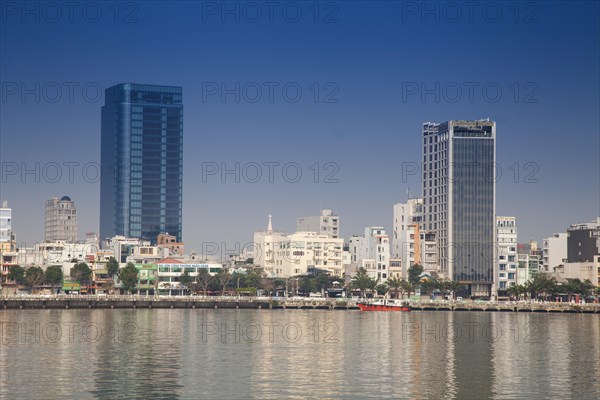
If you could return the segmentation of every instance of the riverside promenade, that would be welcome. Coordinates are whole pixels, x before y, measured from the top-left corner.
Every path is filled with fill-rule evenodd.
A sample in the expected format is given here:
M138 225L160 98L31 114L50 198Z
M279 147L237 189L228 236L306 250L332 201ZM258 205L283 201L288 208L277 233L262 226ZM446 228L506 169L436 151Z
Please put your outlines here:
M215 296L206 297L198 296L147 296L125 295L98 296L94 295L56 296L47 295L33 296L21 296L0 297L0 310L31 309L272 309L335 310L359 310L356 304L358 300L334 298L270 297L249 297ZM512 302L458 301L439 300L435 301L424 300L410 302L413 311L450 311L529 312L578 313L600 314L600 304L596 303L579 304L571 303L526 301Z

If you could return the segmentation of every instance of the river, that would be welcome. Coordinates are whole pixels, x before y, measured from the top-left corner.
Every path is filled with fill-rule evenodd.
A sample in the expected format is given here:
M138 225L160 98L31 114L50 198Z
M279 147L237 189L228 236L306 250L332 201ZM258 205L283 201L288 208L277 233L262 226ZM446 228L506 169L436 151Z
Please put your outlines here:
M131 310L0 310L0 398L12 399L153 398L176 399L282 399L286 398L343 399L385 398L394 399L596 399L600 398L600 316L593 314L502 313L498 312L382 312L295 310L226 310L139 309Z

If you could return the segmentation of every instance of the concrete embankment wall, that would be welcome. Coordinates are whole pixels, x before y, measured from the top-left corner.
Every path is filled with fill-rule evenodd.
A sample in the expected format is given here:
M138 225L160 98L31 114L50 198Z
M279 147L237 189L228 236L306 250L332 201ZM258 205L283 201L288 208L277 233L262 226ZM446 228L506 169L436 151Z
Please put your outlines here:
M169 298L145 298L131 297L109 298L83 297L69 298L0 298L0 310L31 309L298 309L329 310L359 310L354 301L324 300L292 300L288 299L268 300L225 299ZM600 304L543 303L450 303L420 302L411 304L413 311L453 311L528 312L583 313L600 314Z

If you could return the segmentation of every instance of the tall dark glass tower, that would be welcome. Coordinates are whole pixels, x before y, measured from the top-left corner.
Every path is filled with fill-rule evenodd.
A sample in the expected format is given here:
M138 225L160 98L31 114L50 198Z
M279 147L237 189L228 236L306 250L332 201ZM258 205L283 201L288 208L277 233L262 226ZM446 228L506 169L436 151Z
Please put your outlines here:
M495 151L496 123L486 119L474 121L450 121L443 123L423 123L423 229L436 231L440 269L446 277L467 284L472 295L490 297L494 278L496 228L495 215L495 182L496 178Z
M166 232L176 236L178 241L182 241L183 110L181 87L140 84L119 84L105 90L105 102L101 114L101 181L100 230L101 240L117 235L151 240L154 244L159 233Z

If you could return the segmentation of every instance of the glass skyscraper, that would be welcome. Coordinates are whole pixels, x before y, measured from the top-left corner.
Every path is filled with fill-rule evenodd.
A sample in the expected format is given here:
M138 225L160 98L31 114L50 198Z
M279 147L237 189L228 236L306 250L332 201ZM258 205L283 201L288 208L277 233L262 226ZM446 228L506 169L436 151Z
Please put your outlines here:
M490 296L494 278L496 225L495 218L495 182L496 178L495 153L496 122L486 119L474 121L450 121L443 123L423 123L423 229L436 232L440 270L446 277L469 285L470 294L477 296Z
M125 83L108 88L105 92L105 102L101 114L101 177L100 234L101 240L117 235L151 240L154 244L159 233L166 232L177 237L177 241L182 241L182 181L183 159L183 108L181 87Z

